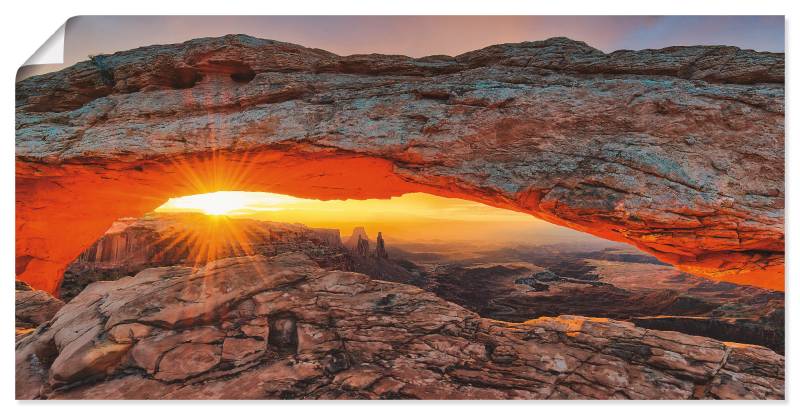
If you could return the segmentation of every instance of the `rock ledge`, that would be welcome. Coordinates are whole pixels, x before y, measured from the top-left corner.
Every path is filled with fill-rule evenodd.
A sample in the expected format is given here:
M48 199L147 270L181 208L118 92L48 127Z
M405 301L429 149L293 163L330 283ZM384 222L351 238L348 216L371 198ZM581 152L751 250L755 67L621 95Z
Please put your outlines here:
M56 317L16 344L17 399L275 399L282 398L343 399L410 398L433 399L554 399L583 398L676 399L709 398L782 399L784 394L784 358L764 347L726 343L677 333L642 329L618 321L571 316L535 319L524 323L505 323L484 318L414 287L372 280L362 274L323 270L302 254L284 254L268 260L260 256L231 258L213 262L198 270L181 267L148 268L134 277L92 284L57 313Z

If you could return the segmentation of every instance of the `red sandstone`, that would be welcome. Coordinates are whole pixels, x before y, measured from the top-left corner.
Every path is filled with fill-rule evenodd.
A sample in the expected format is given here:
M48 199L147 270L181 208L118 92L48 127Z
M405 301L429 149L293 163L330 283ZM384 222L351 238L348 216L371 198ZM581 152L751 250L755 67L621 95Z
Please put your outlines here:
M529 213L548 221L635 246L698 276L783 290L784 276L784 54L753 52L730 47L682 47L606 54L585 44L561 38L495 46L453 57L440 56L415 59L399 56L367 55L342 57L321 50L243 36L225 36L100 56L61 71L17 82L16 175L16 238L17 278L53 293L66 266L120 217L140 216L174 196L218 190L259 190L326 199L387 197L413 191L464 198Z

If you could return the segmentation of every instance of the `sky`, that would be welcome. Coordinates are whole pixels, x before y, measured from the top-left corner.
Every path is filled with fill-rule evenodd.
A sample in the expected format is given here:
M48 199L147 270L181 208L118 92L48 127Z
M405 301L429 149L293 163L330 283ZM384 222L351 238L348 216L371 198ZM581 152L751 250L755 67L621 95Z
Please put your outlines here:
M87 59L89 55L104 54L155 44L178 43L195 38L239 33L324 49L342 55L362 53L400 54L415 57L439 54L455 55L494 44L538 40L559 36L580 40L606 52L622 49L659 48L676 45L730 45L762 51L784 52L784 16L778 16L85 16L70 19L67 24L64 55L65 64L61 66L49 65L27 71L25 76L55 70Z
M606 52L622 49L658 48L675 45L724 44L766 51L784 52L784 20L782 16L764 17L718 16L714 17L692 16L392 16L250 16L229 17L200 16L180 17L168 16L112 17L90 16L71 19L67 28L66 60L74 62L85 59L88 54L107 53L150 44L178 43L194 38L239 33L320 48L342 55L361 53L401 54L416 57L438 54L455 55L494 44L544 39L556 36L564 36L583 41Z
M531 245L575 242L598 243L599 239L587 234L551 224L527 214L492 207L475 202L452 198L445 198L422 193L412 193L390 199L340 200L321 201L271 193L225 191L175 198L171 199L155 211L160 212L200 212L208 214L290 223L300 223L313 227L339 229L343 238L348 238L354 227L363 226L370 238L374 239L380 230L388 242L456 242L484 243L490 245L527 244Z

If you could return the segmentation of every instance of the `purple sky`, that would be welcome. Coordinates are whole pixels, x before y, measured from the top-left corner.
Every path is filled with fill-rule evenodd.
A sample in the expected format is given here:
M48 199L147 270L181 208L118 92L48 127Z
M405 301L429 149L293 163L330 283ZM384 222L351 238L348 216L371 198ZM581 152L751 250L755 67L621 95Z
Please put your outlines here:
M607 52L619 49L657 48L674 45L724 44L759 50L783 52L784 48L784 20L782 16L755 17L725 16L476 16L313 16L232 17L218 16L163 17L153 16L114 17L91 16L72 19L68 27L66 58L73 62L84 59L88 53L107 53L145 45L181 42L192 38L240 33L321 48L340 54L367 53L373 52L401 54L417 57L434 54L448 54L453 55L497 43L537 40L555 36L564 36L583 41Z
M606 52L622 49L658 48L674 45L723 44L762 51L784 52L784 16L778 16L252 16L121 16L115 17L89 16L70 19L66 30L65 61L67 66L86 59L89 54L111 53L146 45L176 43L194 38L239 33L320 48L339 54L371 53L401 54L416 57L435 54L454 55L498 43L538 40L556 36L564 36L583 41ZM57 69L50 66L33 70L39 73Z

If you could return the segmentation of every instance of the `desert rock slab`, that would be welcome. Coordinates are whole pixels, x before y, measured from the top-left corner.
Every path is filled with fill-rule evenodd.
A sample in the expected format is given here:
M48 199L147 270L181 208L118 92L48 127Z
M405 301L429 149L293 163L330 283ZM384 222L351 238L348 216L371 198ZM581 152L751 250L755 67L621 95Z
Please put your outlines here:
M259 256L231 258L211 262L199 270L171 266L145 270L133 277L93 284L64 307L49 324L16 344L17 398L22 399L347 399L410 398L423 399L708 399L782 399L784 395L784 357L760 346L733 344L677 333L644 329L619 321L574 316L544 317L522 323L506 323L484 318L415 287L373 280L362 274L321 269L305 255L291 253L267 259Z
M15 292L15 336L17 340L31 333L40 325L51 319L64 305L62 301L52 296L47 292L40 290L35 290L23 282L17 280Z

